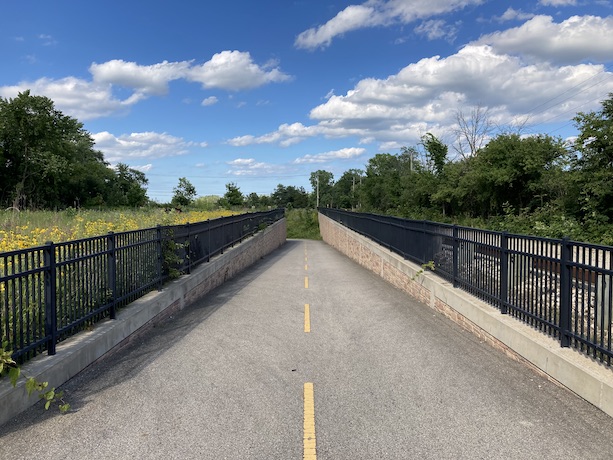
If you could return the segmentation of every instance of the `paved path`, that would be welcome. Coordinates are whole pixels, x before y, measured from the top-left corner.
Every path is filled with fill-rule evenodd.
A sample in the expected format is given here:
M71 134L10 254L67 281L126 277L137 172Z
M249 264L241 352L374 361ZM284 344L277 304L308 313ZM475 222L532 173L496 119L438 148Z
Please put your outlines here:
M93 365L64 386L74 411L62 417L37 405L0 429L0 459L301 459L305 453L304 430L315 429L315 437L305 444L316 442L318 459L510 459L613 459L613 419L564 389L549 382L485 344L430 309L415 302L321 242L290 240L284 247L155 330L153 334L129 345L119 352ZM308 386L312 384L314 417L310 415Z

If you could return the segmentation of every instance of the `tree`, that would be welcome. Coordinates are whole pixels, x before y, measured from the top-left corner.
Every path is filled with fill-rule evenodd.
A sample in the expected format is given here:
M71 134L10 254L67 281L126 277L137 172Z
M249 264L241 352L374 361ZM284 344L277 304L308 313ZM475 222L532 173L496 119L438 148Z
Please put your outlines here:
M148 181L144 173L140 171L131 168L127 165L122 163L118 163L115 169L115 173L110 179L108 183L109 190L107 198L107 204L111 206L122 206L137 207L144 206L148 201L145 187Z
M598 112L578 113L574 119L575 124L580 132L574 146L579 155L575 162L574 168L577 173L577 181L581 194L582 210L584 217L594 220L609 223L613 222L613 93L609 93L609 98L601 102L602 109Z
M333 173L323 170L316 170L318 171L312 172L309 179L312 187L315 206L332 207L333 203L333 194L334 178Z
M102 154L94 150L92 138L79 121L56 110L52 101L48 98L41 96L32 96L29 91L24 91L13 99L0 99L0 193L0 205L18 208L29 207L53 208L71 206L76 202L85 202L97 196L102 197L105 191L105 181L109 176Z
M335 182L333 192L334 202L338 208L355 209L359 207L359 201L361 185L364 174L364 170L355 169L351 169L347 171Z
M467 158L473 155L483 147L489 139L494 129L494 126L490 118L488 109L479 105L471 109L470 114L466 115L463 111L459 110L455 112L456 124L454 131L456 138L456 142L453 147L462 158Z
M189 206L193 201L197 193L195 188L189 180L182 176L179 180L178 184L173 190L173 197L171 203L175 206Z
M427 153L427 160L432 169L437 176L440 176L443 172L447 159L448 147L431 133L426 133L421 139L422 144Z
M419 169L415 148L403 148L402 153L397 155L387 153L377 154L368 161L366 173L361 187L363 203L366 209L387 212L397 211L400 207L404 188L411 185L410 177L414 169Z
M303 187L287 186L287 187L279 183L271 196L271 202L276 206L290 209L293 208L307 208L309 205L309 196Z
M220 200L220 204L227 208L238 207L243 206L244 202L244 198L239 188L236 183L226 183L226 192Z
M516 134L502 134L493 139L466 162L467 169L456 185L457 192L469 206L468 210L470 214L485 217L505 214L505 207L510 208L517 212L521 210L531 211L551 201L558 199L559 190L553 190L551 178L560 171L568 154L562 140L545 135L533 136L523 138Z

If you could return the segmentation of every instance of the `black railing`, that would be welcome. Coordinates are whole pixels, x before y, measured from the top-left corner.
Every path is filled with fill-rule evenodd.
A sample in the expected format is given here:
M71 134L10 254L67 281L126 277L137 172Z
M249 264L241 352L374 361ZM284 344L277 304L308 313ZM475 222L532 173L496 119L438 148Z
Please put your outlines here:
M563 347L571 346L610 366L613 355L612 345L613 293L613 247L602 246L572 241L511 234L430 222L410 220L389 216L321 208L321 213L411 261L421 264L434 262L435 273L464 290L559 340Z
M8 349L13 350L13 358L22 362L46 350L50 355L54 354L57 343L107 317L114 320L117 310L163 284L175 275L190 272L192 268L229 248L266 226L284 217L284 209L244 214L190 224L159 227L119 233L60 243L49 243L44 246L15 251L0 253L0 335L2 341L8 341Z

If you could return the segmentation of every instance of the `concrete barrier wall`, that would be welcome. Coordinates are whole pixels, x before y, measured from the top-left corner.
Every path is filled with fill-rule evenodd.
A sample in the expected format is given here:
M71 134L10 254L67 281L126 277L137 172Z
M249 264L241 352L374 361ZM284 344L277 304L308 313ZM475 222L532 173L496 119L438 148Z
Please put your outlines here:
M446 316L487 343L531 367L537 372L566 387L609 415L613 417L613 370L570 348L561 348L559 342L508 315L503 315L498 310L463 291L455 288L449 283L430 272L423 272L421 267L404 259L354 231L319 213L319 224L322 237L325 242L419 301Z
M105 354L126 344L135 337L147 332L148 328L202 297L212 290L284 244L286 240L286 220L282 219L220 255L194 269L190 275L185 275L165 285L161 291L152 292L137 300L119 311L116 319L101 322L92 331L81 333L57 345L57 354L53 356L42 355L32 360L22 367L22 372L41 381L49 382L49 388L58 387ZM0 381L0 425L6 423L13 417L38 401L38 397L35 393L28 397L23 378L14 389L6 377Z

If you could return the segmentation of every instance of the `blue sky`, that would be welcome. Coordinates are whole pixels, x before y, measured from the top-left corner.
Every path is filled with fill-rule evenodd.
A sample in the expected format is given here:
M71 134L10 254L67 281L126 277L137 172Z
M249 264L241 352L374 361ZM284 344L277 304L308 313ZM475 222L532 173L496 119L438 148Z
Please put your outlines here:
M223 194L227 183L235 182L243 193L270 194L278 184L309 187L309 173L318 169L332 171L336 179L349 168L362 169L376 153L399 153L401 146L416 146L421 136L430 131L449 145L451 155L457 154L457 120L480 107L498 129L572 137L576 132L571 120L577 112L596 110L613 89L613 3L608 0L545 0L523 1L475 0L372 0L364 2L305 0L171 1L2 0L0 7L0 97L11 98L25 90L51 98L59 110L82 121L111 165L121 162L147 173L149 198L168 202L180 177L187 177L200 195Z

